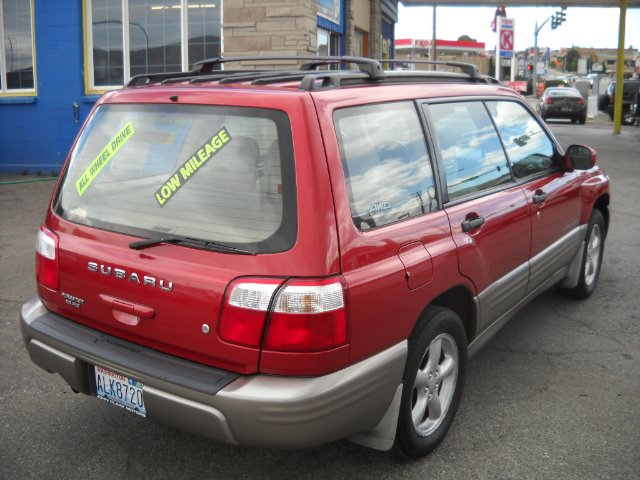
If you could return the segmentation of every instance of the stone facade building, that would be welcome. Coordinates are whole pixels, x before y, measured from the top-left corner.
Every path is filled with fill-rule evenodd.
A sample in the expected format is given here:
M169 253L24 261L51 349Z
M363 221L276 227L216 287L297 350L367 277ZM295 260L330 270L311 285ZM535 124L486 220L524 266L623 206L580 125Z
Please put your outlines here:
M394 42L393 27L397 19L397 0L287 0L283 1L263 0L224 0L224 13L222 27L225 56L249 55L254 56L279 55L351 55L378 58L392 58Z

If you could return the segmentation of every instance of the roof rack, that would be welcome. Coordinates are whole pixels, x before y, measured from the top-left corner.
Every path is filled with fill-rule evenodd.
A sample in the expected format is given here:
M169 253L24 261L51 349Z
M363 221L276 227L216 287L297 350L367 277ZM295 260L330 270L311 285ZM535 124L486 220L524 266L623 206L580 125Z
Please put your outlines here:
M226 83L237 81L247 81L251 78L240 79L242 77L228 78L238 74L242 74L252 77L259 73L263 75L268 75L275 70L240 70L228 71L220 69L223 64L233 62L261 62L268 61L272 62L285 61L305 62L295 71L280 71L279 75L287 74L298 75L300 71L310 73L323 66L354 64L372 80L379 80L385 76L382 66L378 60L368 58L345 56L340 57L328 56L248 56L246 57L219 57L203 60L194 64L194 69L186 72L173 72L142 74L136 75L129 80L127 87L143 86L158 83L176 83L184 81L190 81L196 83L210 81L220 81Z
M467 75L475 81L482 80L482 76L476 66L470 63L451 61L439 61L423 60L401 59L383 59L385 60L380 60L381 62L395 65L399 64L426 65L430 65L435 67L440 66L452 67L460 69L461 72Z
M318 67L327 65L350 64L354 64L358 66L361 71L367 73L371 79L375 79L384 78L384 72L382 66L378 60L362 57L339 56L255 56L249 57L232 57L228 58L220 57L197 62L194 66L200 66L201 70L208 69L211 71L216 66L224 63L233 62L247 61L251 62L256 61L308 61L300 66L300 71L306 71L317 70Z
M171 72L136 75L127 83L127 87L143 86L156 83L167 84L186 82L193 84L217 81L221 84L249 82L253 85L263 85L300 81L299 89L307 91L351 85L374 83L414 83L422 81L440 81L444 79L454 82L486 82L475 65L459 62L447 62L416 60L378 60L361 57L344 56L340 57L326 56L269 56L263 57L252 56L248 57L218 57L197 62L191 72ZM276 70L271 69L247 70L221 70L223 64L242 61L247 62L296 62L301 64L290 69ZM406 63L459 68L462 73L443 71L383 71L382 62L394 65ZM359 68L355 70L320 70L320 67L353 64Z

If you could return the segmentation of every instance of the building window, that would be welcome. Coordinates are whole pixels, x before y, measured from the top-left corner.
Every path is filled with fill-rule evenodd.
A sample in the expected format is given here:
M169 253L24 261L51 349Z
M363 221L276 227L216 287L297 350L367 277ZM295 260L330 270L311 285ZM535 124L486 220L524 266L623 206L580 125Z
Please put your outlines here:
M318 28L317 33L317 50L319 56L340 56L340 49L339 34L322 28ZM332 68L337 69L338 65L333 65Z
M0 0L0 95L10 95L31 94L35 93L34 62L33 5L32 0Z
M363 30L355 27L355 31L354 54L356 56L365 57L369 57L369 34Z
M131 77L139 74L189 70L199 60L221 56L221 1L201 0L86 0L85 12L87 36L86 55L89 91L102 91L119 87Z
M394 25L392 21L385 17L383 17L381 21L381 35L382 55L382 59L387 59L394 58Z

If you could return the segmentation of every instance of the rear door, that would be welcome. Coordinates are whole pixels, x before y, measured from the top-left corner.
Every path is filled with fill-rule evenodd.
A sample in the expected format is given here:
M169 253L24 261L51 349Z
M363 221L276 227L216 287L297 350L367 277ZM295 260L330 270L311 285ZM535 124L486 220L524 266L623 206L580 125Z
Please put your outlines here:
M442 284L455 281L455 247L451 240L446 214L441 210L430 156L417 106L413 101L404 100L339 108L326 117L326 124L336 132L335 136L326 135L328 142L335 138L337 144L329 144L329 158L337 161L331 170L336 202L341 248L342 271L348 287L351 322L352 356L354 360L368 357L406 338L429 299L436 295Z
M479 101L434 103L424 107L438 147L442 181L446 188L446 199L445 210L448 216L453 237L458 249L460 272L472 280L478 293L481 311L481 317L478 327L480 332L524 297L528 279L528 263L531 235L527 198L512 176L506 156L490 116L483 102Z

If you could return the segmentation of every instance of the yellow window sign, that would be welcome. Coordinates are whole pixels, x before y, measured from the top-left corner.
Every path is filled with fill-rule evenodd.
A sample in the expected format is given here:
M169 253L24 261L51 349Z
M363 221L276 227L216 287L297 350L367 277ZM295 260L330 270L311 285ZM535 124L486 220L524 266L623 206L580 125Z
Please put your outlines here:
M160 207L163 207L165 203L175 195L179 189L217 153L221 149L231 140L231 136L224 126L205 143L167 179L164 183L155 193L155 198Z
M109 162L118 151L133 135L135 131L131 122L128 122L109 142L97 156L81 176L79 180L75 183L79 196L82 196L99 173Z

